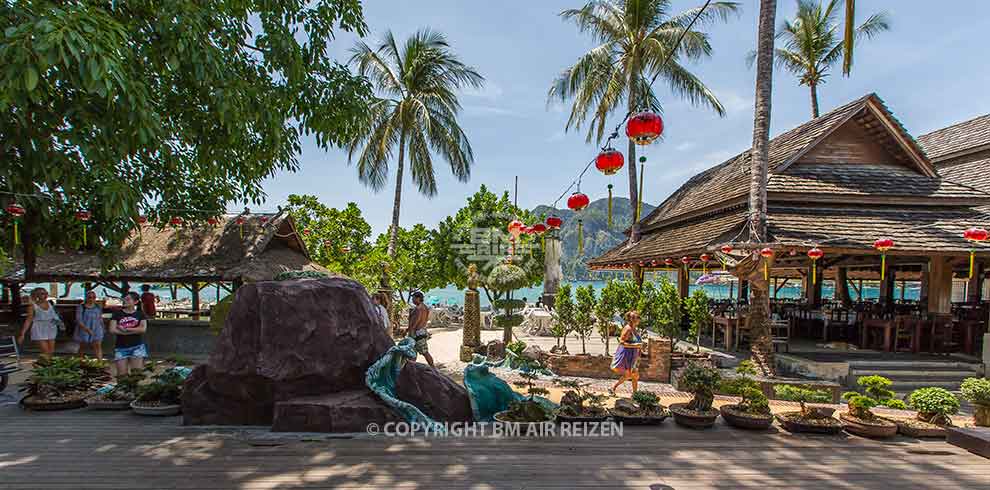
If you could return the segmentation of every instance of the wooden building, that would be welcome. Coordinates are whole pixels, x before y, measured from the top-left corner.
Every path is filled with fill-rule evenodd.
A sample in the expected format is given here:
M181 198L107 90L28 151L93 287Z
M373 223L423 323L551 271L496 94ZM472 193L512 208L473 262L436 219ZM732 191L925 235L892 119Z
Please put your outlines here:
M957 138L936 132L926 136L927 151L910 135L876 94L869 94L773 138L770 143L768 193L768 238L758 246L774 249L771 276L798 278L804 282L807 305L821 302L821 278L836 279L836 297L848 301L849 276L880 279L882 262L887 266L881 285L881 303L893 302L894 281L905 277L922 281L922 305L930 313L950 313L952 277L969 277L969 251L976 250L970 301L979 301L985 263L990 259L990 247L981 243L973 244L962 238L965 228L990 225L990 180L984 167L990 151L990 118L982 118L979 145L968 147ZM717 259L733 261L755 252L747 234L750 151L746 151L693 177L641 221L642 238L636 244L625 242L589 262L590 268L602 270L631 269L638 272L663 267L664 260L670 258L679 266L683 257L689 257L691 268L700 268L699 255L706 253ZM891 238L895 245L886 254L885 262L872 244L879 238ZM814 246L824 251L824 257L812 263L806 254ZM679 267L681 294L687 294L686 268ZM736 244L736 250L726 257L719 251L724 244ZM812 264L816 267L815 282L810 282Z

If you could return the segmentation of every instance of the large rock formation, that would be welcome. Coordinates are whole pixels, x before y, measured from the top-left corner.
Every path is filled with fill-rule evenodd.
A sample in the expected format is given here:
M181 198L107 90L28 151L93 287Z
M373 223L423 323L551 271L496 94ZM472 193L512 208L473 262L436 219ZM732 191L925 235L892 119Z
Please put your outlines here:
M435 369L423 364L408 361L403 367L396 381L396 397L417 407L429 417L439 422L469 422L474 419L469 396L466 388L445 376Z
M273 432L366 432L368 424L373 422L382 427L389 422L404 422L402 418L368 389L364 388L351 390L325 395L302 397L275 403Z
M197 368L186 382L183 400L184 424L268 425L272 423L275 403L305 397L322 396L347 390L366 390L364 379L366 369L387 351L392 344L363 287L353 280L341 278L261 282L245 285L238 289L226 322L207 364Z

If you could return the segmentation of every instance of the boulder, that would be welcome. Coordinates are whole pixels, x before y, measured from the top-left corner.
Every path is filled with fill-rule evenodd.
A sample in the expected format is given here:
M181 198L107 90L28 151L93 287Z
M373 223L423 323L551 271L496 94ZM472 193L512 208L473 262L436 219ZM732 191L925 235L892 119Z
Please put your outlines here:
M501 359L505 357L505 347L504 343L500 340L492 340L487 343L486 348L486 355L490 361L491 360Z
M435 369L426 365L414 362L406 362L399 374L396 383L396 397L415 406L432 419L441 422L469 422L474 420L469 396L465 387L455 382Z
M365 388L364 378L367 368L384 354L393 344L363 287L352 279L332 278L258 282L244 285L238 289L223 329L205 367L199 369L186 381L183 408L187 424L271 424L275 402Z
M621 398L615 401L614 406L615 410L624 413L639 413L640 407L632 399L626 398Z
M325 395L303 397L277 402L274 407L274 422L271 429L276 432L294 432L365 433L369 424L374 423L383 428L385 424L405 421L393 409L384 403L368 388L343 391Z
M566 345L556 345L552 347L551 346L550 353L555 354L565 355L569 354Z
M528 360L536 362L544 362L548 354L544 351L536 344L528 344L525 348L521 354L521 357Z

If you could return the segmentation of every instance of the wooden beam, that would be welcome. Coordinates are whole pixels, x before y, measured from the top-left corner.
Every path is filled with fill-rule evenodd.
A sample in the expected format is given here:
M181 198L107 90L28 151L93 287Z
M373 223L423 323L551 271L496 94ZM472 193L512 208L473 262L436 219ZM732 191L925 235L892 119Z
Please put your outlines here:
M681 298L687 298L689 295L689 286L690 276L689 272L686 267L678 267L678 279L677 281L678 293Z
M951 313L952 277L952 270L947 261L944 257L932 257L931 262L931 269L929 273L928 302L928 313L942 313L947 314Z

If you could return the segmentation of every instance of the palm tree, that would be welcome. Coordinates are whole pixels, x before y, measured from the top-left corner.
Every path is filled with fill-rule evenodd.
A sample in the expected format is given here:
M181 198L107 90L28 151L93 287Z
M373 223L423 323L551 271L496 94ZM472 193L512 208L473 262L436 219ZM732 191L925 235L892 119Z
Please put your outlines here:
M843 49L843 74L848 77L851 72L853 61L855 38L854 32L855 28L855 0L846 0L845 8Z
M776 9L776 0L760 0L758 43L756 54L756 85L753 141L750 160L750 171L749 222L750 240L758 243L767 240L767 185L769 146L774 45L774 29ZM757 261L751 261L747 275L751 281L750 311L746 319L753 339L752 345L753 357L764 375L771 375L775 372L773 360L767 358L773 353L769 325L769 285L758 271ZM742 275L737 272L741 280Z
M799 78L801 85L806 85L810 88L812 116L819 117L819 108L817 88L824 82L831 69L843 56L844 51L847 46L838 32L839 27L836 21L837 8L842 0L830 0L826 5L820 0L797 0L798 10L794 19L785 21L780 28L776 38L783 40L783 47L776 50L776 60L778 65L783 67ZM861 25L855 29L852 38L872 38L880 32L890 29L885 13L879 13L871 16Z
M660 111L661 105L651 85L651 77L662 77L674 94L694 104L707 106L724 116L724 108L709 88L696 76L680 63L684 60L697 60L710 57L712 50L706 33L688 27L700 8L671 14L670 0L592 0L581 8L565 10L560 14L563 19L573 21L581 31L591 33L598 45L579 57L574 65L564 70L554 81L548 93L548 100L573 101L566 127L579 129L583 123L588 123L587 141L601 141L604 137L609 116L616 110L633 112L644 109ZM638 199L634 144L629 141L627 165L629 174L630 201L634 203L631 241L638 241L639 229L636 203ZM712 2L694 24L700 26L726 20L730 14L737 12L738 2ZM674 49L675 43L684 34L681 44Z
M348 145L349 161L355 158L360 181L378 192L388 183L389 164L394 152L398 152L393 210L387 251L390 258L395 258L406 154L408 150L413 182L422 194L432 198L437 192L433 153L439 154L449 165L454 176L463 183L469 179L473 156L471 145L456 119L461 107L457 95L457 90L468 87L481 88L485 79L472 68L464 64L453 52L443 34L424 29L411 36L400 49L391 31L387 33L375 49L360 41L352 50L351 64L375 86L379 96L368 109L367 125L364 131Z

